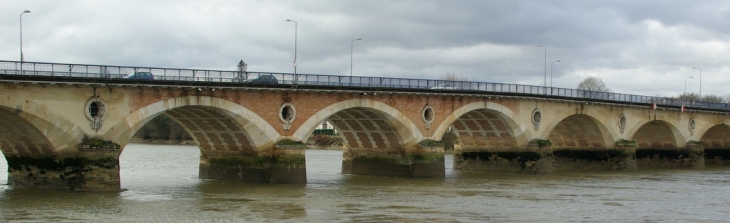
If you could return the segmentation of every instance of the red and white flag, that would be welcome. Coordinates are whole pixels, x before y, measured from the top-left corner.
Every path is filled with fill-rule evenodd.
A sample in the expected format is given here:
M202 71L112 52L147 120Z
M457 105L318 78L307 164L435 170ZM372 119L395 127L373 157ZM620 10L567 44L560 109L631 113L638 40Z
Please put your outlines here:
M681 110L682 113L686 111L684 105L682 105Z
M652 106L651 106L653 110L656 110L657 106L655 101L653 104L652 102Z

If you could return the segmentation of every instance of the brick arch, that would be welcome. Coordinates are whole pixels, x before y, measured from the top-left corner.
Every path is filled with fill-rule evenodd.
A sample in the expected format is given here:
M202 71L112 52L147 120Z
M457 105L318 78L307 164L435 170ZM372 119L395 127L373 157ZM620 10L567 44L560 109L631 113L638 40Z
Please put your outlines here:
M457 137L460 137L460 143L468 145L483 145L494 146L499 148L506 147L520 147L525 146L530 138L529 133L525 131L527 125L510 117L517 117L509 108L497 103L485 101L467 104L457 109L446 117L436 129L430 138L440 140L446 132L450 126L454 125L459 130ZM462 133L464 137L461 137Z
M351 148L405 148L396 129L388 120L387 114L368 108L350 108L338 112L329 117L328 120L343 138L344 144Z
M5 156L22 156L39 157L56 156L60 157L71 156L77 152L77 147L83 138L84 132L75 124L63 117L50 110L46 106L38 105L33 102L6 97L0 100L0 134L0 147Z
M704 142L704 146L706 149L710 148L730 148L730 126L723 124L719 124L721 125L716 125L708 129L702 136L700 140L702 142Z
M345 141L349 138L344 134L352 134L347 143L353 143L349 146L359 146L354 148L361 148L370 141L382 139L387 139L390 144L396 144L405 146L414 145L424 138L414 123L398 110L384 103L368 99L352 99L333 104L317 112L304 122L292 135L292 139L297 140L306 141L311 135L318 125L327 120L337 119L340 123L333 123L341 134L343 134ZM375 137L372 139L360 139L366 137ZM368 121L367 118L372 118L372 121ZM356 143L359 138L361 143ZM373 145L381 144L377 142Z
M665 121L659 120L654 120L643 124L632 136L631 140L637 141L638 148L642 149L653 148L676 148L680 145L684 145L686 143L676 127Z
M218 98L203 96L187 96L176 98L166 99L136 110L117 124L106 134L109 138L123 146L131 139L132 135L148 122L159 115L166 114L182 125L196 141L202 150L248 151L254 149L263 149L271 147L281 137L276 130L258 115L242 106L233 102Z
M463 146L479 146L493 148L508 149L517 147L517 141L515 137L504 118L500 116L497 112L491 110L481 109L471 111L463 115L452 123L453 130L458 139L459 144Z
M554 126L549 132L547 139L551 141L554 149L604 149L608 147L613 147L613 140L609 133L607 128L599 121L589 115L579 114L574 114L563 119Z

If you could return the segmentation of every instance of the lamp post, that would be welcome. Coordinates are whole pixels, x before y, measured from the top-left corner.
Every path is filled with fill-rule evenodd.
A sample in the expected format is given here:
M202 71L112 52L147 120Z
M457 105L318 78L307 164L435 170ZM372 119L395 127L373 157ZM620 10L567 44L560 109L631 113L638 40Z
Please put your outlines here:
M293 22L295 25L295 45L294 50L295 48L294 55L294 60L293 64L294 70L294 83L296 84L298 78L296 74L297 74L296 70L297 66L297 32L298 26L297 22L293 20L288 19L285 21L289 22Z
M31 13L31 11L30 10L26 10L20 14L20 58L21 64L24 60L22 46L23 46L22 41L22 15L26 13Z
M351 75L350 75L352 78L352 74L353 60L353 47L354 41L361 40L362 40L362 38L358 38L356 39L351 41Z
M693 67L693 69L698 69L700 72L700 76L699 80L700 84L699 93L699 100L702 100L701 88L702 84L702 69L697 67Z
M685 78L684 93L686 97L686 87L687 79L694 78L691 76L686 78Z
M552 77L553 75L552 76L553 71L552 73L553 69L553 63L557 62L561 62L560 60L556 60L556 61L551 62L551 85L550 85L552 89L553 86L552 81Z
M541 45L537 45L537 47L543 47L545 50L545 54L544 52L545 56L544 55L545 59L544 57L545 64L544 71L544 84L545 88L547 86L546 82L547 84L546 73L546 47Z

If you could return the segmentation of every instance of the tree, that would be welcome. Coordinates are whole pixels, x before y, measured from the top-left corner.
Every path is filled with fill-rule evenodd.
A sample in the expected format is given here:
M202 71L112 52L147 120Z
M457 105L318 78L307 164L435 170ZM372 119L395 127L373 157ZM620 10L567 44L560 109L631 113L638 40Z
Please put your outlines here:
M726 101L721 96L712 94L706 94L708 95L703 95L702 100L702 101L707 102L721 103L725 103Z
M680 95L679 95L678 99L688 101L694 101L699 100L699 95L695 93L689 92L687 92Z
M454 73L451 73L447 72L445 76L443 78L447 84L451 84L457 89L469 89L467 88L469 84L465 82L469 79L466 77L459 76Z
M468 79L467 77L463 77L459 76L454 73L451 73L447 72L443 79L449 81L467 81Z
M582 81L577 87L577 89L582 90L595 91L606 92L610 92L610 89L606 87L605 83L599 78L595 77L588 77Z

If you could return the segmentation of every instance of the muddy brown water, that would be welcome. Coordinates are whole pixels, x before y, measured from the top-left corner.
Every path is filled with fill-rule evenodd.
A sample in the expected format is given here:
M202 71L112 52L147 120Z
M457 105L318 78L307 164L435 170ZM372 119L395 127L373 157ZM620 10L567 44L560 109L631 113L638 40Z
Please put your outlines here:
M345 175L340 174L342 150L306 150L308 185L261 185L198 179L199 150L194 146L129 144L120 157L122 187L128 190L121 192L77 192L14 188L7 185L7 164L0 158L0 221L5 222L289 222L574 222L654 222L659 221L682 222L730 222L730 167L710 166L704 169L645 170L631 171L566 171L543 175L465 172L451 170L452 155L446 155L446 179L414 179Z

